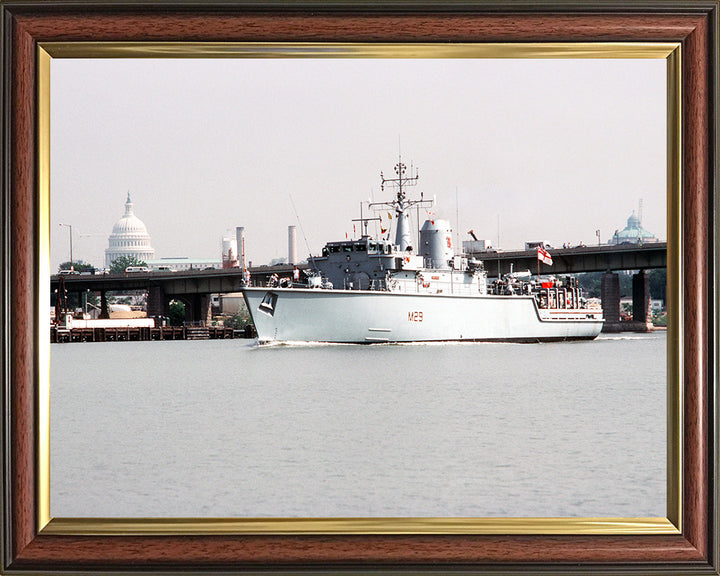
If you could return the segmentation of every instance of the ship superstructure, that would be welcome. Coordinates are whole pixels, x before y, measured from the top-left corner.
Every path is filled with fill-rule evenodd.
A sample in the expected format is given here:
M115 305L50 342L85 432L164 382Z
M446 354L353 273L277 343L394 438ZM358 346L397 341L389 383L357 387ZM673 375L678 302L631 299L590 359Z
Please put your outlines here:
M277 341L308 341L360 343L470 340L535 341L596 338L602 327L602 310L588 308L576 281L571 278L561 282L553 278L533 277L529 271L507 274L489 281L480 261L454 254L451 224L432 216L424 222L417 236L418 247L414 246L410 223L411 209L425 212L433 203L424 199L410 200L405 189L418 183L417 172L409 174L401 159L395 167L396 178L381 177L382 187L389 185L396 189L393 201L370 204L372 208L392 211L395 217L395 241L391 242L385 230L375 238L367 233L368 218L360 218L363 235L358 239L326 243L320 256L308 258L313 271L306 286L245 288L243 293L261 343Z

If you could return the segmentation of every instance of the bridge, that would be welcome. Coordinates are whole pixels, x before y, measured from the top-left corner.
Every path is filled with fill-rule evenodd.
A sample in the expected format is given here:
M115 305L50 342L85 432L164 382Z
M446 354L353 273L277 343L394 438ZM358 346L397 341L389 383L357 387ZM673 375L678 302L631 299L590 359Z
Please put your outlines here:
M639 245L634 244L614 245L580 246L569 248L548 249L554 264L550 267L540 263L540 274L574 274L588 272L602 272L624 270L636 270L666 267L667 244L662 242ZM511 263L514 271L530 270L533 274L537 272L537 264L536 249L525 251L487 251L470 254L483 261L489 278L509 272Z
M601 283L601 299L605 319L604 332L616 332L625 330L648 331L651 327L650 296L649 279L645 270L656 268L667 268L667 245L665 241L641 245L635 244L582 246L548 250L554 263L550 266L540 263L539 270L540 274L575 274L587 272L604 272ZM472 255L483 261L489 278L513 271L530 270L533 274L538 272L538 264L536 249L527 251L483 252ZM619 278L615 271L635 270L633 281L633 323L620 322L620 299Z
M67 292L99 292L101 296L101 316L108 318L107 293L142 289L148 293L147 312L149 316L167 316L170 300L180 300L186 305L186 319L194 321L208 321L211 317L211 295L238 292L242 285L242 271L236 268L226 269L122 273L97 275L87 274L72 274L62 275ZM588 246L548 250L553 258L553 266L540 265L540 274L575 274L585 272L604 272L601 288L602 302L606 320L606 331L619 330L620 301L618 270L637 270L633 282L633 306L636 329L647 327L649 322L649 283L645 269L666 268L667 243L653 243L644 245ZM529 270L535 274L538 269L536 249L526 251L484 252L470 255L482 260L490 278L507 272ZM288 265L251 267L251 285L264 285L272 275L291 278L294 266ZM60 275L52 275L51 290L54 294L58 289ZM296 266L307 270L308 264Z
M180 271L138 272L107 274L68 274L51 276L51 294L57 293L61 277L67 293L97 292L101 297L101 318L109 317L107 298L107 292L125 292L133 290L146 291L148 295L147 306L147 316L168 316L170 300L178 300L185 304L187 321L208 321L211 316L211 294L239 292L243 284L243 274L239 268L227 269L190 270ZM263 285L274 274L284 277L292 277L293 266L282 265L280 266L262 266L250 268L252 285ZM298 268L307 268L306 264Z

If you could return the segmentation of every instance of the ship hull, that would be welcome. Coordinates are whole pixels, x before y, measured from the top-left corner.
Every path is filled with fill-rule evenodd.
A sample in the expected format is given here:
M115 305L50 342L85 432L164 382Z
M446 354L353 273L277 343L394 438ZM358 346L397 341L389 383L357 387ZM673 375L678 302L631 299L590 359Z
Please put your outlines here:
M597 311L584 309L566 310L539 310L532 296L470 296L415 294L371 291L329 290L286 288L245 288L243 294L257 331L259 342L311 342L356 343L456 341L495 341L528 342L593 339L601 332L603 321Z

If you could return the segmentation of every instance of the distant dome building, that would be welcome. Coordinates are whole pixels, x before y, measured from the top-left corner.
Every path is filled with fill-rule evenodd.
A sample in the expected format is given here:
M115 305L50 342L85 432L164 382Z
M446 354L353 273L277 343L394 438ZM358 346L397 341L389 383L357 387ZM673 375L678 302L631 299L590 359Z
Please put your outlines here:
M115 223L112 233L109 237L109 246L105 251L105 265L109 268L114 260L122 256L133 257L146 262L154 258L155 252L151 245L151 239L143 222L133 213L133 204L128 193L125 205L125 214Z
M642 228L640 219L633 211L627 222L627 226L621 231L616 230L612 237L607 244L617 245L618 244L637 244L657 242L658 240L653 234Z

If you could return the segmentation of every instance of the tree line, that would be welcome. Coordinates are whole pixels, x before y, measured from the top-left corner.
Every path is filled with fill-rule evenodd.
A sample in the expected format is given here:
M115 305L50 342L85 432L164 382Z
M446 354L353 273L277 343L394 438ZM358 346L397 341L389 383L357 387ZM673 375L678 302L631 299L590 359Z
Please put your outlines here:
M123 273L125 269L131 266L147 266L147 263L135 257L124 256L120 256L111 263L109 270L110 273ZM88 272L93 273L98 272L96 268L90 264L81 260L75 261L67 261L60 264L57 271L68 270L73 270L79 273Z

